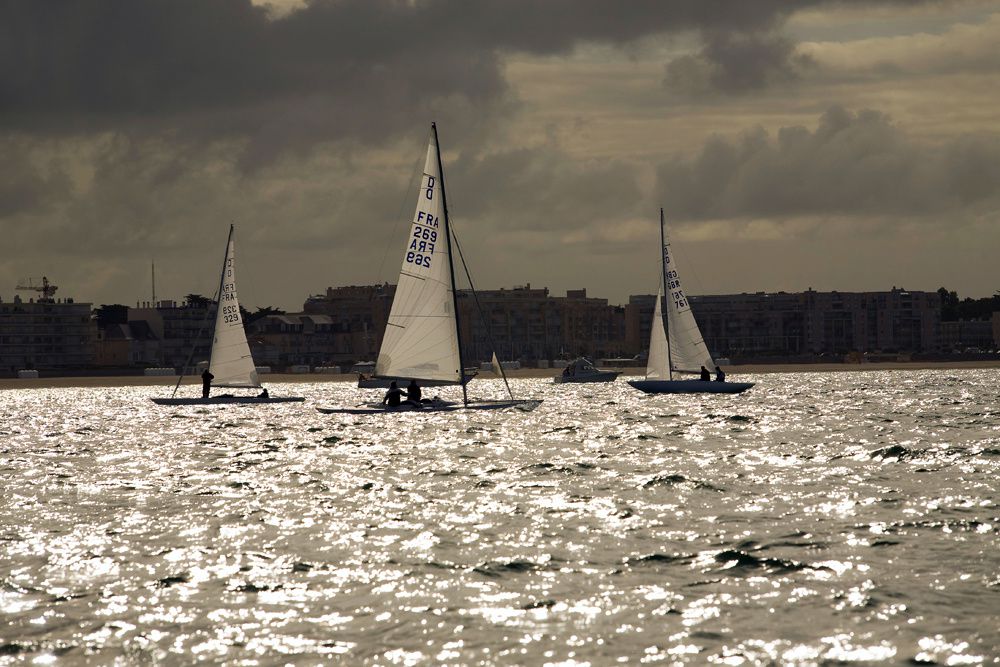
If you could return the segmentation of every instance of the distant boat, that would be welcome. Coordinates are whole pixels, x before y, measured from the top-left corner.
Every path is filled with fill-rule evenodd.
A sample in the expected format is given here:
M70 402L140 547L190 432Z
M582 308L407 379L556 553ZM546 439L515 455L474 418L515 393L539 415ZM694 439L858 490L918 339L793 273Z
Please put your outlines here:
M581 357L574 360L563 370L562 374L554 378L554 383L580 383L609 382L613 381L620 375L621 371L608 370L604 370L596 368L591 361L584 357Z
M226 404L302 402L304 397L270 397L260 382L247 342L235 285L234 228L231 224L222 267L218 297L218 304L213 332L213 340L208 370L213 375L212 388L262 390L256 395L244 395L222 394L207 398L197 397L175 397L182 375L174 389L174 394L169 398L151 398L153 402L162 405L201 405Z
M752 387L754 383L703 380L699 379L674 379L676 375L700 375L701 368L712 369L716 366L706 346L681 285L681 282L665 231L663 209L660 214L661 246L661 283L657 296L651 329L650 346L645 380L628 380L628 385L647 393L740 393ZM664 293L669 295L666 301L666 329L661 308Z
M460 342L460 331L453 254L458 245L452 238L436 124L432 124L429 142L413 220L408 233L399 279L372 379L382 382L397 382L401 389L412 380L427 386L449 384L462 386L463 406L428 403L419 409L426 411L466 409L498 409L514 407L524 410L534 409L541 401L513 399L498 401L469 401L467 391L468 374L462 371L465 367ZM382 413L391 411L378 403L350 408L318 408L321 412L357 414Z

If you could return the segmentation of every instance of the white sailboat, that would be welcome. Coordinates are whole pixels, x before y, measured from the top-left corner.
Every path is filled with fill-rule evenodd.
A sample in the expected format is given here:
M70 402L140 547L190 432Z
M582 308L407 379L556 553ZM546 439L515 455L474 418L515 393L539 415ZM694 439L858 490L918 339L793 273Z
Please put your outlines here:
M432 124L429 142L413 220L408 235L397 287L374 372L375 377L404 383L410 380L427 385L453 384L462 386L463 404L428 404L421 408L404 403L399 409L451 410L463 408L490 409L513 407L533 410L541 401L515 400L469 402L466 384L469 376L463 372L464 363L460 342L460 329L450 224L436 124ZM386 411L379 403L357 408L319 408L320 412L361 414Z
M719 381L696 379L674 379L676 375L700 375L703 369L711 369L716 367L704 341L682 287L675 260L672 256L664 228L664 214L660 209L660 222L662 253L661 268L661 284L658 292L651 329L650 346L645 380L628 380L631 386L647 393L739 393L752 387L754 383ZM666 329L661 308L661 301L664 294L668 295L666 302Z
M240 396L229 394L206 397L175 397L180 378L174 390L174 395L168 398L151 398L153 402L162 405L191 405L212 404L302 402L304 397L270 397L261 384L248 346L235 285L234 226L231 224L220 279L218 305L216 313L208 372L212 375L212 388L261 390L261 394Z

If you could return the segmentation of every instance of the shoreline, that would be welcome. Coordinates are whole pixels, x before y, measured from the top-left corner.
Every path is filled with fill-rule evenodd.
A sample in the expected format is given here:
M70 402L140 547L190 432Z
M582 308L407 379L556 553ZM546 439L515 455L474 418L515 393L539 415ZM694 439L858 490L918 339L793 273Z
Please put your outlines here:
M904 370L967 370L1000 368L1000 360L976 361L906 362L803 364L763 364L732 366L724 367L728 376L751 374L830 372L858 372ZM0 378L0 390L84 387L111 387L148 386L173 387L177 382L177 376L138 376L103 376L45 377L34 379ZM357 374L270 374L262 376L264 384L281 383L305 383L314 384L337 383L354 383L357 379ZM507 376L512 379L527 378L553 378L563 369L546 369L524 368L507 371ZM641 377L644 373L644 367L622 367L622 376ZM200 377L193 375L183 377L182 385L200 385ZM489 380L497 377L490 371L482 371L478 377Z

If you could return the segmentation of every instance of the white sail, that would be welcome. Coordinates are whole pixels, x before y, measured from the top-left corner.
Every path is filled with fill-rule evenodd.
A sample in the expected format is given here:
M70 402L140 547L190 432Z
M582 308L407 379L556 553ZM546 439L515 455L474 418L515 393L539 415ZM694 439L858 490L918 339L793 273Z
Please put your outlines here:
M461 366L454 308L454 287L451 274L448 242L446 233L437 144L433 132L429 143L413 221L408 235L396 292L375 369L375 374L382 377L396 377L461 382Z
M670 252L670 244L664 232L663 260L664 281L668 296L666 302L667 339L670 371L684 373L698 373L702 366L711 369L715 365L704 341L682 287L675 259Z
M670 375L667 342L663 322L661 303L663 299L662 283L658 292L651 327L650 341L646 373L646 379L671 379Z
M231 226L220 284L219 298L209 368L214 378L212 382L213 386L226 387L260 387L260 383L248 345L244 329L236 290L235 281L233 230Z

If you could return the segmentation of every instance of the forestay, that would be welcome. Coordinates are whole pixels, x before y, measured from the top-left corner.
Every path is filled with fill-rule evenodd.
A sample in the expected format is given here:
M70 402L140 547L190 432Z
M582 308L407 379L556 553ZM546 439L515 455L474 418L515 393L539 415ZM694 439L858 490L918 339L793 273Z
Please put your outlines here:
M688 300L683 290L677 269L675 258L671 256L669 241L664 231L663 260L664 281L668 296L666 303L667 339L670 370L682 373L698 373L703 365L710 369L715 365L699 330Z
M248 345L243 325L235 284L235 278L233 228L231 226L220 284L219 297L209 368L214 377L212 384L218 387L260 387L260 383Z
M376 376L412 378L423 380L461 381L459 346L454 307L453 287L441 189L441 181L435 136L431 134L414 216L407 242L396 292L375 369Z

